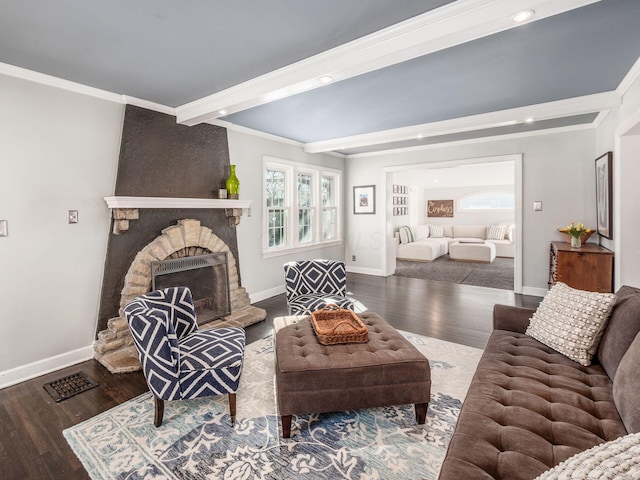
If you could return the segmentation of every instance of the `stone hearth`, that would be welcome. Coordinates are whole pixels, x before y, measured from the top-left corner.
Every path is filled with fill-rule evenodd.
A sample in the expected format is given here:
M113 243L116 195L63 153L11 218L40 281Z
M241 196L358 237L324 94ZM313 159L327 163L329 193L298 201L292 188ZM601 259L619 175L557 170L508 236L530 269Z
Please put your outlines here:
M136 350L122 309L136 297L151 290L151 262L166 260L184 254L185 248L189 256L220 252L226 252L228 261L230 300L231 298L231 311L229 315L200 326L200 330L230 326L244 327L266 319L266 311L251 305L249 297L245 289L240 286L236 259L226 243L213 233L211 229L200 225L200 221L191 219L179 220L177 225L171 226L163 230L162 234L138 252L126 275L120 301L119 316L108 320L106 330L100 331L94 344L95 358L112 373L121 373L135 371L141 368Z

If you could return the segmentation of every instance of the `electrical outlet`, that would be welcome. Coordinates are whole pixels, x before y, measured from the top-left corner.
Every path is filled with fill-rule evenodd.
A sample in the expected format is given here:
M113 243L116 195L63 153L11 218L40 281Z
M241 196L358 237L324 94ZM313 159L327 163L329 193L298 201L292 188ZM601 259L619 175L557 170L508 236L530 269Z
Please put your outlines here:
M73 224L78 223L78 211L76 210L69 210L68 213L68 222L69 224Z
M354 261L355 263L356 259L356 255L352 255L352 261Z
M0 220L0 237L7 237L8 235L8 221L6 220Z

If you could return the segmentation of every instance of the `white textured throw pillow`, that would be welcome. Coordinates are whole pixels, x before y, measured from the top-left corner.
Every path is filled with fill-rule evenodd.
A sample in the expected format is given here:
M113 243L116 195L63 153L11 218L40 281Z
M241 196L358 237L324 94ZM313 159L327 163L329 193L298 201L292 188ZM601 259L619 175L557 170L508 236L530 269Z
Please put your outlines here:
M487 240L504 240L507 228L507 225L490 225L487 232Z
M630 480L640 478L640 432L621 437L615 440L607 442L575 455L551 469L538 476L536 480L578 479L583 480L595 479L600 480Z
M614 294L590 292L574 289L559 281L551 289L540 304L530 321L526 334L582 365L589 366L592 358L596 351L616 298Z
M413 227L415 234L415 241L423 240L428 238L429 236L429 226L427 225L418 225L414 227Z
M444 237L444 230L443 225L436 225L430 224L429 227L430 237L435 238L440 238Z
M410 227L408 226L404 226L399 228L400 242L402 244L406 244L411 243L414 241L413 232L412 232Z

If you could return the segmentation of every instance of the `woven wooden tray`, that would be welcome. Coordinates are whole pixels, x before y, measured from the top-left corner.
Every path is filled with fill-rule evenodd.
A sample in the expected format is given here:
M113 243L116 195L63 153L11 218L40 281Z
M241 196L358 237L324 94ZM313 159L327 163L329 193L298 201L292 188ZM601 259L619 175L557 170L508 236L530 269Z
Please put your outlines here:
M311 322L319 342L324 345L331 345L349 343L364 343L368 341L368 329L352 310L342 309L334 304L329 304L322 309L311 313Z

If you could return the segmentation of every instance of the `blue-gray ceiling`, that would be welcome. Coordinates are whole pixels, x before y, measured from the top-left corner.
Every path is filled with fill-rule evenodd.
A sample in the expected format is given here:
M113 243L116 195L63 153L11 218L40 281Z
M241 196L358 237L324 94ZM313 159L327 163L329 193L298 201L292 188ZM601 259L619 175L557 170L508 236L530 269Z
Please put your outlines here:
M449 3L454 0L207 0L0 0L0 61L6 63L106 90L174 107L203 97Z
M453 0L188 0L0 0L0 62L174 108L194 101L408 19L453 4ZM223 120L242 126L306 143L452 119L615 90L640 56L640 0L602 0L602 1L276 101L226 116ZM588 114L568 116L516 126L478 128L473 131L409 141L345 149L345 153L363 153L382 149L437 143L571 125L590 124L598 111Z
M251 128L294 139L305 143L433 122L614 90L640 55L640 0L609 0L496 34L314 90L230 115L225 120Z

